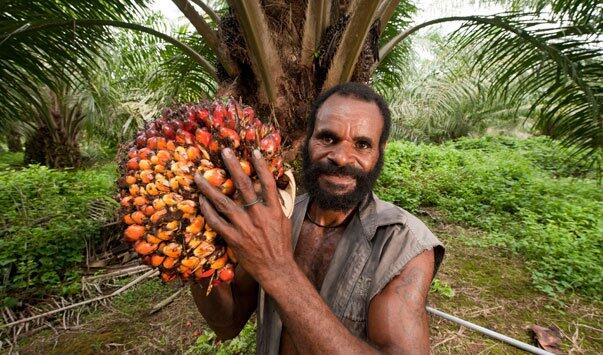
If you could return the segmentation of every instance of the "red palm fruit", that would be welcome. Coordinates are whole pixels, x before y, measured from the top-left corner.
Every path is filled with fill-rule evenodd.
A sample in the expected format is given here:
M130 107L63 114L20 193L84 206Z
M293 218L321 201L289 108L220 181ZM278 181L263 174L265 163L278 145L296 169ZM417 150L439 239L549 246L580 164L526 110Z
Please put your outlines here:
M218 168L214 168L206 171L203 175L204 178L213 186L218 187L222 185L225 181L226 179L226 174L225 170Z
M124 232L124 237L126 241L130 242L134 242L140 239L141 239L145 232L145 227L141 225L135 225L135 224L127 227Z
M183 129L178 129L177 133L176 134L176 143L181 144L186 144L188 145L193 144L193 136L187 131Z
M247 176L250 176L252 172L252 167L248 160L241 160L239 161L243 171Z
M188 120L183 123L183 129L189 133L191 133L195 132L195 131L198 126L192 114L191 112L191 114L188 119Z
M167 256L173 258L179 258L182 252L182 247L180 244L176 243L169 243L168 245L164 246L162 250L163 254Z
M225 124L224 123L224 119L227 113L226 109L219 103L217 103L214 107L212 114L212 126L217 129Z
M184 264L180 264L177 269L178 273L179 273L183 280L187 280L190 276L192 273L192 269L183 265Z
M159 135L159 133L154 127L150 127L145 133L147 138L147 144L148 142L148 138L155 137Z
M157 147L157 137L151 137L147 139L147 148L152 149L156 149Z
M142 148L145 147L147 138L144 134L141 134L137 136L135 141L136 145L138 148Z
M165 256L160 255L156 254L152 254L150 258L150 265L154 267L157 267L161 265L165 258Z
M154 152L150 149L147 147L143 147L145 148L141 148L138 152L138 157L141 159L148 159ZM140 165L140 162L139 163Z
M150 217L151 222L156 223L163 217L167 214L167 210L165 209L158 209L157 211L152 214L151 219Z
M195 133L195 138L198 144L199 144L205 147L208 147L211 139L211 134L208 130L207 128L198 128Z
M221 127L219 131L219 136L224 139L228 141L230 147L235 149L239 147L240 143L240 138L237 132L232 129L224 127Z
M222 268L219 272L219 279L225 282L229 282L233 280L234 276L234 271L230 265L225 266L227 267Z
M279 177L283 175L284 171L283 163L283 159L282 157L279 157L272 159L270 163L270 169L274 176L278 178Z
M128 175L125 180L125 182L129 185L135 184L137 182L137 178L135 176L129 175Z
M143 240L138 240L134 245L134 250L140 255L148 255L152 253L156 250L157 250L158 245L149 243Z
M248 127L241 132L241 136L243 137L243 140L249 143L255 143L256 139L256 129L252 127Z
M142 206L147 204L148 202L148 200L143 196L138 196L134 198L133 204L136 206Z
M171 160L171 155L169 151L165 150L159 150L157 153L157 157L159 160L159 164L164 165L170 160Z
M162 131L164 136L168 139L174 139L175 137L175 133L174 129L171 125L167 124L162 126Z
M226 128L233 129L235 128L239 117L242 117L242 112L240 112L240 116L237 107L238 107L234 101L234 100L230 99L227 104L226 109L226 111L224 117L224 125Z
M135 211L130 215L132 219L135 223L136 224L143 225L147 218L141 211Z
M197 121L197 122L202 123L207 127L212 127L212 121L208 110L204 108L203 108L196 111L195 117Z
M148 217L152 216L155 212L155 208L153 206L149 205L145 206L144 207L142 210L143 213Z
M175 120L171 120L170 123L173 127L175 131L180 130L178 129L183 129L183 122L179 119Z
M124 223L125 223L129 225L135 224L135 223L130 214L125 214L122 219Z
M275 138L272 134L269 134L260 140L260 150L265 153L268 157L270 157L274 154L277 149L277 146Z
M131 158L126 164L127 169L132 170L137 170L139 166L138 163L138 158L134 157L136 158Z
M199 280L203 278L205 278L209 277L213 275L215 271L214 269L209 269L204 271L202 268L198 268L194 273L195 278Z
M211 153L216 154L220 151L220 146L218 141L214 139L211 139L208 148Z
M244 125L246 125L252 122L255 117L255 113L253 109L251 107L247 106L242 109L243 115L243 119Z
M167 283L173 281L177 276L178 275L174 273L170 273L166 271L162 271L164 272L161 272L160 277L162 281Z
M233 181L230 179L226 179L222 185L220 187L221 192L226 195L230 196L235 191L235 187Z
M163 262L162 265L165 269L171 269L175 267L177 262L177 259L169 257L166 257Z

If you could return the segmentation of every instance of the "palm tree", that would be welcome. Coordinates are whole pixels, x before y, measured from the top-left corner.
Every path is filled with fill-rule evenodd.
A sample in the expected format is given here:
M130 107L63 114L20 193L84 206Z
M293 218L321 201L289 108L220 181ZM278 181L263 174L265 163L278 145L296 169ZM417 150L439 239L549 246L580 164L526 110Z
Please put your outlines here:
M228 8L219 15L201 0L173 0L197 32L207 51L197 52L184 42L133 21L146 7L142 0L101 1L61 0L29 4L11 0L3 2L0 21L0 72L4 94L0 102L0 112L5 115L27 95L22 89L26 72L42 79L65 66L85 75L93 58L106 45L111 43L112 33L107 26L145 32L158 37L185 52L207 76L217 82L217 93L240 97L266 116L275 117L289 143L295 147L303 135L308 104L321 91L339 83L350 81L368 82L375 73L395 73L396 62L389 60L404 39L421 28L446 21L464 21L468 30L463 36L477 40L493 40L493 56L487 46L478 58L482 65L496 65L501 68L498 74L498 86L504 88L506 80L532 74L541 78L528 85L529 90L542 92L535 105L543 105L545 114L536 121L549 127L552 134L593 154L601 148L603 133L600 108L601 84L586 78L600 77L601 59L600 45L588 45L601 34L601 8L595 0L553 0L511 1L516 8L529 7L531 19L539 19L546 4L551 6L553 18L538 21L562 23L562 28L544 33L533 22L520 20L517 14L485 17L447 17L408 27L408 19L390 21L395 13L411 13L414 7L410 1L392 0L285 1L269 0L227 0ZM512 52L518 43L522 45L522 53Z

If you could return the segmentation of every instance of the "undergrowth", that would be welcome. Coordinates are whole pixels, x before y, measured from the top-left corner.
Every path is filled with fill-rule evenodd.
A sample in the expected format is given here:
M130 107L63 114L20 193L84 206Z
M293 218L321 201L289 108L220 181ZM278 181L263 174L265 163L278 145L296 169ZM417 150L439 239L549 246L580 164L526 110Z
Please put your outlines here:
M535 287L551 295L561 292L575 291L596 299L602 299L600 291L603 287L602 247L603 243L603 194L596 180L561 177L563 169L561 163L548 161L546 157L553 154L547 141L541 138L528 140L480 138L466 139L440 146L395 142L387 145L384 171L375 190L383 198L413 212L425 207L436 207L448 221L477 227L486 232L484 237L473 241L475 245L504 247L527 260ZM528 154L531 150L539 154Z
M5 280L0 287L0 300L3 306L17 306L22 300L30 301L43 297L48 294L67 294L78 291L79 279L79 268L85 259L85 247L87 241L93 242L100 238L100 223L90 218L88 211L88 204L95 199L107 199L114 193L115 165L109 164L85 170L53 170L43 166L34 165L18 170L7 169L0 172L0 208L2 212L0 219L0 277Z

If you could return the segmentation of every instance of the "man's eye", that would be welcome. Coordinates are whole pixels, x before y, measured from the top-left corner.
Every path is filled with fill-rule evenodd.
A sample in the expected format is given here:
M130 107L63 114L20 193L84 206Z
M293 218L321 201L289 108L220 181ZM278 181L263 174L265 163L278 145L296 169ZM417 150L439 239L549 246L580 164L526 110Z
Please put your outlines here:
M358 142L356 145L358 149L369 149L371 147L370 143L361 141L362 142Z
M331 144L335 141L334 140L332 137L324 137L323 136L322 141L327 144Z

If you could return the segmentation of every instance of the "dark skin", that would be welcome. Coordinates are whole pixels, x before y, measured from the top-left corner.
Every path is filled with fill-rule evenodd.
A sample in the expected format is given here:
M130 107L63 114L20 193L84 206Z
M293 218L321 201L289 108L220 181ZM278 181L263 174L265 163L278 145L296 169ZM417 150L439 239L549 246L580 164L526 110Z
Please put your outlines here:
M420 354L429 352L428 318L425 308L426 300L434 269L434 250L425 251L409 261L400 274L392 279L381 292L370 301L367 323L369 343L358 339L347 330L321 298L317 290L328 265L324 260L332 256L332 250L316 240L320 233L305 220L298 245L304 247L294 255L291 239L291 222L284 215L280 206L276 185L260 152L255 152L252 160L262 186L260 196L264 201L245 208L238 206L199 176L194 179L204 197L200 197L200 209L209 224L222 235L239 259L236 278L232 283L216 286L209 296L205 296L205 285L192 285L193 296L200 311L212 329L223 339L231 338L237 335L256 308L258 284L275 300L284 327L281 351L288 353L405 353ZM383 122L376 104L334 95L325 101L318 112L314 131L309 141L311 161L327 161L334 164L350 164L367 172L374 167L381 151L379 143ZM223 152L224 162L246 203L251 203L258 197L249 178L245 175L232 151L226 148ZM308 211L313 220L323 225L336 225L344 222L353 211L330 211L311 204ZM322 188L335 194L343 194L355 188L354 178L322 175L318 182Z

